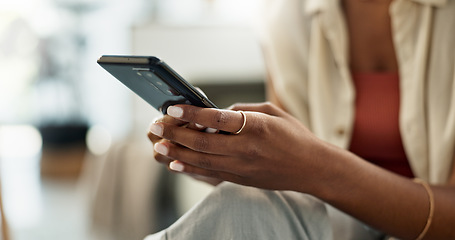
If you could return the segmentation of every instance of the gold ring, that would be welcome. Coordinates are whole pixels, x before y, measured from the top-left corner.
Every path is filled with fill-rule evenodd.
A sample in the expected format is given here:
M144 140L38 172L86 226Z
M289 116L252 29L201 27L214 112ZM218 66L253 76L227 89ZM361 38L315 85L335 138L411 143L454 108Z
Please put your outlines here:
M236 135L241 133L246 125L247 120L246 117L245 113L242 111L237 111L242 115L243 121L243 123L241 127L238 131L234 133Z

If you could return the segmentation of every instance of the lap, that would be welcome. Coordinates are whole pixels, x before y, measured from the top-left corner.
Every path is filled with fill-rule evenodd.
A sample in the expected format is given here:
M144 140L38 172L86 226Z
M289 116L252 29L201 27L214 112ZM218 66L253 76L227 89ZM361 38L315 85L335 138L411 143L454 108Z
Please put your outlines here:
M144 240L167 239L171 240L176 239L213 239L215 235L217 239L332 239L335 233L336 239L376 239L364 237L370 235L360 223L347 216L314 197L305 194L289 191L272 191L242 186L230 183L224 183L219 186L205 199L193 208L169 228L159 233L149 236ZM355 236L348 238L342 237L338 234L350 235L343 232L332 232L332 229L336 231L343 230L347 226L352 227L358 231L360 229L363 235ZM334 223L333 218L342 220L348 223L340 228Z

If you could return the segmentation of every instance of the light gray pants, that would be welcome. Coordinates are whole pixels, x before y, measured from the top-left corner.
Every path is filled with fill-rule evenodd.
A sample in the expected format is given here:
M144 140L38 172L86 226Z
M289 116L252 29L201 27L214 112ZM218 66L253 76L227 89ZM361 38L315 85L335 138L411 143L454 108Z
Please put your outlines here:
M315 198L309 195L288 191L270 191L228 183L222 183L210 195L194 207L170 227L158 233L148 236L143 240L174 240L178 239L201 240L215 239L220 240L238 240L245 239L249 240L256 239L265 240L288 239L311 240L317 239L326 240L352 240L356 239L367 240L381 239L381 234L367 227L356 220Z

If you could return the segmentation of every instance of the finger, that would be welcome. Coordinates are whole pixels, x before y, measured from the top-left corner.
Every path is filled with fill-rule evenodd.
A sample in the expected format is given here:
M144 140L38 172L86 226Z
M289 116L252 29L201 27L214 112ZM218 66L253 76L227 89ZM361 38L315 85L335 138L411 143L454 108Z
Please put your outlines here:
M172 159L166 156L162 155L158 153L155 153L154 155L154 159L158 162L164 165L168 166L170 162L174 161L174 159Z
M214 171L201 168L187 164L184 163L178 160L174 161L169 164L169 168L174 171L183 173L191 175L197 175L212 178L238 183L245 183L245 179L241 176L229 173L218 171Z
M150 141L151 141L154 143L162 139L162 138L155 135L150 132L150 131L152 124L159 122L167 123L172 124L178 126L182 126L188 123L175 118L174 118L168 115L164 115L164 116L158 118L152 121L149 125L147 135ZM194 129L197 127L193 127Z
M248 111L259 112L275 116L282 116L285 112L280 108L269 102L266 102L262 103L237 103L227 108L228 109L235 111Z
M236 170L237 166L243 166L243 164L238 164L236 160L231 157L221 155L217 155L198 152L173 144L169 142L160 142L154 145L155 151L169 159L178 160L197 167L206 169L211 170L221 171L234 173L235 172L243 172L238 170Z
M150 133L150 129L147 133L147 136L152 143L155 143L161 139L161 138L157 136L151 132Z
M162 122L171 124L175 125L180 126L187 124L188 122L183 121L179 119L177 119L168 115L164 115L163 117L159 118L155 121L153 122Z
M218 109L212 108L202 108L189 105L176 105L168 108L168 114L173 117L174 117L183 121L192 122L211 128L233 133L238 131L243 125L244 119L244 115L239 112L235 111Z
M163 151L157 151L155 148L156 145L159 144L165 144L169 141L162 139L161 140L154 144L154 159L158 162L167 166L168 166L170 162L171 162L176 159L173 159L167 156L159 153Z
M233 146L235 144L233 140L230 135L214 134L209 134L202 132L176 126L164 123L153 123L151 129L151 133L159 137L165 138L170 141L184 146L196 151L214 154L223 155L234 154L237 148Z

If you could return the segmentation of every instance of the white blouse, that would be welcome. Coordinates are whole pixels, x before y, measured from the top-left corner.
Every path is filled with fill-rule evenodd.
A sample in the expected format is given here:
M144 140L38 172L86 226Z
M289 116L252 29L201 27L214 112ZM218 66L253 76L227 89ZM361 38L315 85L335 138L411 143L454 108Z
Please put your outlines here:
M285 107L305 124L320 138L343 148L348 148L353 126L355 93L349 68L348 41L347 28L339 0L263 0L265 5L262 12L264 20L260 27L260 38L264 48L268 69L276 91ZM394 0L390 7L394 42L399 65L400 83L400 131L405 149L412 169L415 175L432 183L446 183L451 173L455 147L455 0Z

